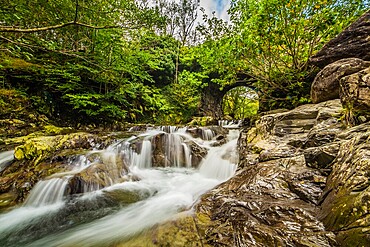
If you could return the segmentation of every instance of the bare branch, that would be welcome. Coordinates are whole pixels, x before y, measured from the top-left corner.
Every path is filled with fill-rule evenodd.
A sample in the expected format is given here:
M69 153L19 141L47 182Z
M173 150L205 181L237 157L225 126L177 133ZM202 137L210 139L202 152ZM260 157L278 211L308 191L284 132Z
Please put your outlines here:
M79 5L78 0L76 0L75 16L74 21L76 24L78 17L78 9Z
M122 28L126 28L124 27L119 25L103 26L95 26L83 23L72 21L70 22L64 23L56 25L43 27L33 28L20 28L10 27L0 26L0 32L6 32L25 33L29 33L40 32L44 31L53 30L69 26L80 26L92 29L105 29Z

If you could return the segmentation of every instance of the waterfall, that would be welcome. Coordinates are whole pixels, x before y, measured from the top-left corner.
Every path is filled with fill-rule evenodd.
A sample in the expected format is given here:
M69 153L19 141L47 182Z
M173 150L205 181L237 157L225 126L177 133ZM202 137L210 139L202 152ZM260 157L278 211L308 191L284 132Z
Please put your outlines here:
M147 140L143 140L142 145L142 147L140 152L138 155L137 153L133 154L135 157L132 163L133 163L133 165L143 169L152 167L152 146L151 141L146 139Z
M8 151L0 152L0 172L6 168L14 159L14 150L10 150L12 151Z
M184 154L183 149L182 140L180 135L174 133L170 133L166 135L166 140L165 138L166 144L165 143L166 149L166 153L165 151L166 159L166 164L165 162L166 167L172 166L175 167L181 167L181 159Z
M182 143L182 145L184 153L185 158L186 168L190 168L192 167L191 156L191 151L189 147L184 143Z
M203 128L202 129L202 139L204 140L208 140L206 141L212 140L212 139L215 135L213 131L209 129Z
M237 138L239 135L239 130L229 132L228 138L229 142L219 147L215 147L210 150L206 158L202 163L200 167L200 173L207 177L214 178L220 180L226 180L232 176L235 172L237 167L238 155L236 148L237 142Z
M111 246L124 241L163 222L177 217L179 212L190 211L201 195L232 176L235 172L237 159L236 146L238 134L236 130L230 130L228 137L229 142L219 147L211 146L214 133L205 128L202 129L202 140L198 138L193 138L187 133L187 129L167 126L159 129L153 129L134 137L119 141L104 150L94 151L77 159L71 172L59 173L37 183L31 191L23 207L4 213L0 215L0 222L7 220L7 224L0 224L0 246L46 246L50 247L85 246ZM208 154L200 164L200 168L195 169L192 163L195 153L192 145L198 145L197 149L208 150Z
M235 129L240 128L241 124L242 124L242 120L219 120L218 123L219 126L226 128L233 128Z
M63 198L65 194L68 183L68 179L53 178L48 180L40 181L35 185L30 194L25 202L25 206L40 206L52 204L62 202Z

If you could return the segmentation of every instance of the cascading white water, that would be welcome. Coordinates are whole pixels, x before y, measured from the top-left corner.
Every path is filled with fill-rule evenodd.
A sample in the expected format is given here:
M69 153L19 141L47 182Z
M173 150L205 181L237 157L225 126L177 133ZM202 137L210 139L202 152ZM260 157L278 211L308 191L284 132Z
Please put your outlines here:
M202 128L202 139L205 140L213 140L211 139L215 136L213 131L210 129L208 129Z
M200 167L200 173L207 177L214 178L220 180L225 180L231 177L235 172L237 167L238 155L236 148L237 138L239 134L239 130L230 130L228 137L229 142L219 147L215 147L210 150L206 158L202 163Z
M236 167L236 131L228 136L232 140L223 146L217 147L211 147L209 142L202 143L203 147L208 147L208 154L198 169L191 168L191 150L184 140L191 138L183 132L178 132L169 127L170 133L166 133L168 138L164 138L164 151L168 161L166 168L152 168L151 158L154 135L163 135L163 132L152 132L118 143L99 153L102 164L114 164L120 156L129 166L130 173L139 179L123 182L113 182L118 180L112 179L112 185L95 192L85 193L81 196L74 196L71 201L64 201L64 206L60 206L68 181L68 177L59 176L40 182L34 187L25 204L26 206L4 214L0 215L0 222L15 217L15 212L22 212L18 218L13 220L6 226L0 225L0 246L46 246L50 247L77 246L83 247L98 246L109 246L133 236L161 222L172 219L179 213L190 209L201 195L218 184L228 179L234 174ZM130 196L133 192L139 198L137 202L130 204L120 204L127 192ZM85 162L83 165L77 163L78 171L94 166L94 162L87 163L85 159L79 159ZM140 141L140 150L136 152L131 144ZM184 157L184 165L179 161ZM91 200L90 206L84 205ZM59 207L51 208L52 204ZM118 193L118 197L111 196ZM196 138L190 141L197 142ZM169 145L171 149L166 150Z
M25 206L35 206L33 207L48 205L63 202L63 197L68 184L68 179L56 178L52 178L48 180L40 181L35 185L30 194L25 202Z
M242 120L219 120L218 123L219 126L226 128L230 128L230 129L234 128L235 129L240 128L241 124L242 124Z
M182 143L182 147L184 152L185 161L186 165L186 168L190 168L192 167L191 156L191 151L189 147L184 143Z
M8 151L0 152L0 172L8 166L11 162L12 161L14 160L14 150L12 150Z
M136 153L132 154L134 157L133 162L132 160L132 165L136 166L142 169L152 168L152 145L150 140L146 139L144 141L143 139L141 150L139 154Z
M174 166L175 167L181 167L181 159L184 154L183 145L182 146L183 143L180 135L174 133L170 133L165 136L166 144L165 154L166 156L166 161L165 166L168 167Z

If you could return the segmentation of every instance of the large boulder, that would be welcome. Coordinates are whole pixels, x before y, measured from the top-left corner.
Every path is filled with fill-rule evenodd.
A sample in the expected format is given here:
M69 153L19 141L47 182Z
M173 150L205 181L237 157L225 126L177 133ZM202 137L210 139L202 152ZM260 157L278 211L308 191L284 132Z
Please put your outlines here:
M337 232L337 240L341 246L370 246L370 185L369 181L370 161L370 125L367 123L350 129L337 136L341 139L342 144L338 154L333 165L333 170L328 179L326 188L322 196L322 209L320 214L320 218L328 230Z
M370 67L363 70L345 77L340 80L340 96L342 103L348 111L352 111L351 114L357 115L359 114L363 116L363 121L369 120L370 114Z
M129 175L129 169L122 156L116 153L107 153L99 153L99 161L95 161L95 162L85 169L74 175L69 181L69 194L76 194L90 192L94 191L113 185L113 184L131 180L131 178Z
M329 64L341 59L346 58L352 58L350 57L359 58L365 60L370 60L370 38L369 40L370 32L370 10L363 15L355 22L347 28L336 37L329 42L316 54L310 59L310 63L322 68Z
M44 160L52 157L54 153L61 150L68 149L90 149L95 147L99 143L104 143L104 138L88 133L83 132L74 133L65 135L47 136L42 136L28 139L23 144L16 147L14 155L17 160L32 160L36 164ZM107 146L107 143L103 144Z
M340 80L344 77L358 72L370 66L370 62L367 62L357 58L346 58L335 62L328 65L318 73L313 82L311 88L311 99L313 103L317 103L333 99L339 98L339 84Z

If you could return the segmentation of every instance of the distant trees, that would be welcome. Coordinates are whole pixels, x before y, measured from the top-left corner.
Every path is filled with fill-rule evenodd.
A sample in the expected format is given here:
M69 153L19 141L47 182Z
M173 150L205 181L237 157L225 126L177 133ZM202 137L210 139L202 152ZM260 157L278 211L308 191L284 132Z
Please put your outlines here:
M308 101L308 95L313 69L309 66L308 61L311 55L316 52L324 44L338 33L368 8L369 4L361 0L347 0L343 1L333 0L234 0L230 11L231 19L234 24L235 32L232 43L236 46L241 59L246 65L245 73L257 80L257 87L263 95L263 99L271 108L278 107L292 107Z
M160 12L165 19L165 33L171 36L178 38L183 46L187 44L193 44L196 37L195 27L197 23L196 22L198 16L198 12L200 5L200 0L180 0L179 3L171 0L155 0L158 11Z
M202 11L199 0L183 0L175 2L168 0L107 0L97 1L75 0L3 0L0 9L0 79L2 87L15 88L29 97L35 107L44 113L63 122L90 122L101 123L121 121L140 122L185 123L199 112L201 92L209 88L227 88L237 82L253 86L259 94L262 108L291 107L308 101L309 78L315 74L307 62L309 57L368 7L368 3L358 0L337 1L333 0L233 0L230 11L231 23L203 14L203 23L198 25L197 20ZM225 111L238 116L237 107L229 102ZM234 103L238 94L233 91ZM243 92L238 92L243 100Z

